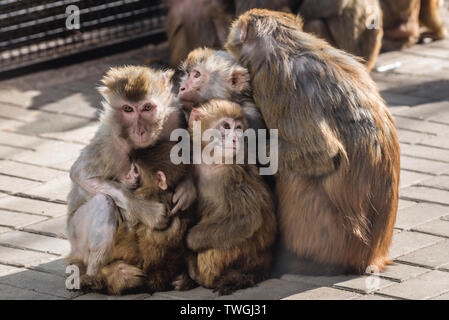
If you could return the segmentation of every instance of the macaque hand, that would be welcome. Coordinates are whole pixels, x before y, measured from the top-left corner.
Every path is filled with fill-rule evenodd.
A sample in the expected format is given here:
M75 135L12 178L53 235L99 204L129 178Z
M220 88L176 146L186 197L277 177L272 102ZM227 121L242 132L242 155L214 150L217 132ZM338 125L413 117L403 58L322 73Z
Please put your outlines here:
M182 181L176 188L175 193L173 196L173 203L177 203L174 207L171 212L171 214L174 214L180 210L185 210L189 208L193 204L197 198L197 191L195 185L193 181L193 177L188 177Z

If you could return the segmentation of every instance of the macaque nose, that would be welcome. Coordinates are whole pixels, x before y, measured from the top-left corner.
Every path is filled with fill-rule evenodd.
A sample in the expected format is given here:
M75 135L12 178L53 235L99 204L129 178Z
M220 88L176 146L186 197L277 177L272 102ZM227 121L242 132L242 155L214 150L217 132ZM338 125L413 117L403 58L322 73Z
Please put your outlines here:
M180 88L180 91L185 91L186 89L184 86Z

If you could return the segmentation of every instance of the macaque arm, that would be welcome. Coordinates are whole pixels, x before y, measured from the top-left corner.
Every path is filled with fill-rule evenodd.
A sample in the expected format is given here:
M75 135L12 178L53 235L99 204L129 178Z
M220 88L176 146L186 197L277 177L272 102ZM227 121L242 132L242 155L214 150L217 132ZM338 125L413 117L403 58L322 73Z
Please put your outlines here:
M260 204L255 201L250 201L250 199L257 199L257 196L251 195L252 190L248 190L245 186L238 188L234 188L230 186L225 198L231 199L219 207L214 214L204 219L190 230L187 236L187 244L190 249L194 251L201 251L213 248L218 248L225 249L240 245L246 240L253 236L254 232L262 226L263 221Z
M189 170L189 171L185 178L178 185L173 196L173 203L176 203L170 214L174 214L180 210L184 211L190 207L197 199L197 192L194 180L193 170Z
M244 106L243 109L244 112L248 122L248 127L256 130L261 129L266 129L266 125L264 120L259 110L254 106Z
M339 15L344 8L348 5L349 0L304 0L299 10L301 15L306 19L328 18L329 17Z

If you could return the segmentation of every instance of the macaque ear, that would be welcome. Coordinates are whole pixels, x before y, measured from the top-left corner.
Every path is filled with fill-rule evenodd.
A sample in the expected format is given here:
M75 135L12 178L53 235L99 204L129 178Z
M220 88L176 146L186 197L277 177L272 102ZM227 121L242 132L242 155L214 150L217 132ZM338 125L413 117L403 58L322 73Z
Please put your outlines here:
M157 171L156 174L158 186L161 190L166 190L168 187L165 174L161 171Z
M248 32L248 27L247 23L243 22L240 22L238 26L238 27L240 30L240 34L239 38L241 43L244 43L246 41Z
M249 87L249 81L250 79L249 74L247 70L243 68L236 68L231 71L230 77L228 81L232 88L236 89L238 92L242 92L245 89Z
M162 75L162 78L164 83L166 86L170 86L170 83L173 76L175 72L174 70L168 69L170 70L166 70Z
M192 128L193 128L193 122L196 121L201 121L201 120L204 116L203 111L199 110L201 109L193 108L191 111L189 119L189 127Z

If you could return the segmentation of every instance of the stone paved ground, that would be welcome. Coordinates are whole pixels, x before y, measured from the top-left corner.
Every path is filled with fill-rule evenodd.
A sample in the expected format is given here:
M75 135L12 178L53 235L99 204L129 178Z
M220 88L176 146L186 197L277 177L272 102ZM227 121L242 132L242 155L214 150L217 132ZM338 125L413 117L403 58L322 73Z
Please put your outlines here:
M37 73L6 81L0 82L0 299L214 299L218 297L209 290L199 288L186 292L163 292L152 295L144 294L116 297L68 292L65 288L65 264L63 258L70 248L64 232L67 193L70 185L68 171L73 161L95 131L98 124L95 120L100 98L93 87L111 64L139 64L145 57L165 55L166 48L164 44L157 47L149 47L97 60ZM401 177L400 204L393 243L390 254L395 263L380 278L364 276L312 277L288 275L266 281L253 288L239 291L232 295L220 298L247 299L449 299L449 40L421 45L405 51L382 54L378 62L379 66L400 62L402 66L392 71L372 74L396 120L401 144Z

